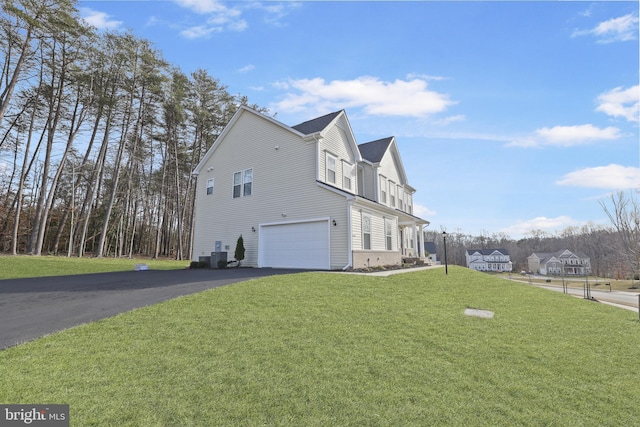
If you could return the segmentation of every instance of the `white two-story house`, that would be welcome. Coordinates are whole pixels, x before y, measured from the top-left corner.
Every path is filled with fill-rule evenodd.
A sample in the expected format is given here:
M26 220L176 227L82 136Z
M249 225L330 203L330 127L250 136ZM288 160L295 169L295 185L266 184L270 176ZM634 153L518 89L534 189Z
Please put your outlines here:
M557 276L568 275L580 275L591 274L590 258L585 255L576 253L566 249L551 253L533 253L527 258L529 270L542 275L553 275Z
M216 251L224 251L232 260L238 237L242 234L246 253L242 265L257 267L319 269L330 270L401 264L404 258L418 258L424 256L423 227L429 223L413 214L413 195L416 190L409 184L394 137L357 145L344 109L294 126L289 126L246 107L241 106L193 172L197 179L193 247L193 257L195 261Z
M478 271L497 272L512 272L512 263L508 251L504 249L474 249L472 250L467 250L465 255L466 259L467 267Z

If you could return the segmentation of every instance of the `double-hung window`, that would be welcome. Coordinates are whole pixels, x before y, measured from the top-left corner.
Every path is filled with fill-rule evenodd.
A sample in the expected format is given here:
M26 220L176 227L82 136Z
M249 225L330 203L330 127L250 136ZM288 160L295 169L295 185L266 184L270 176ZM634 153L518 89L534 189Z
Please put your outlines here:
M387 182L386 178L381 176L380 179L380 203L385 204L387 203Z
M392 236L393 238L393 221L390 219L385 219L385 246L386 250L393 250L393 244L392 246L393 241Z
M371 250L371 216L364 214L362 216L362 245L364 250Z
M242 171L234 173L233 182L233 198L237 198L246 196L250 196L252 193L253 173L253 169L247 169Z
M354 189L355 177L356 169L355 165L349 163L345 161L342 162L343 176L343 189L353 191Z
M389 193L390 205L391 207L395 207L396 205L396 188L395 183L394 183L391 181L389 181Z
M208 195L212 195L214 191L214 178L208 178L206 182L206 194Z
M336 157L328 153L327 152L326 159L326 179L328 183L336 184Z

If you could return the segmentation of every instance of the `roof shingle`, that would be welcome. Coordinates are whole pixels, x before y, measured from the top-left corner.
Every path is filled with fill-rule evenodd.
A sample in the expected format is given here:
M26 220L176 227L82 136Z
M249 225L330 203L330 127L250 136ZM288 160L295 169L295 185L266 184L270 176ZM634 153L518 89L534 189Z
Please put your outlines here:
M334 120L336 116L340 114L343 110L335 112L304 122L294 126L292 128L306 135L307 135L322 131L324 129Z
M386 152L389 146L393 139L393 137L385 138L358 145L358 147L363 158L373 163L379 163Z

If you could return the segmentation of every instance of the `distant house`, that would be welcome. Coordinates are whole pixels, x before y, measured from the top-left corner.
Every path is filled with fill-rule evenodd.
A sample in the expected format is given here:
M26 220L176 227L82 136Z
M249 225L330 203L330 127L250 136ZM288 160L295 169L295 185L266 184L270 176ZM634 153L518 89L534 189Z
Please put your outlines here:
M438 264L437 249L435 245L435 242L425 242L424 245L425 251L425 255L429 260L431 264Z
M591 274L590 258L583 254L578 254L566 249L551 253L533 253L527 258L529 270L535 273L543 275L570 276Z
M467 267L478 271L495 272L512 272L512 263L508 251L504 249L472 249L465 252Z
M409 184L395 138L391 137L362 144L357 143L345 111L339 111L292 126L288 126L270 117L243 106L236 113L195 169L193 175L197 177L193 245L193 260L208 256L214 251L233 253L238 237L242 234L246 253L243 265L251 267L295 268L332 270L384 265L399 265L407 258L423 258L423 227L430 223L414 215L413 195L416 190Z

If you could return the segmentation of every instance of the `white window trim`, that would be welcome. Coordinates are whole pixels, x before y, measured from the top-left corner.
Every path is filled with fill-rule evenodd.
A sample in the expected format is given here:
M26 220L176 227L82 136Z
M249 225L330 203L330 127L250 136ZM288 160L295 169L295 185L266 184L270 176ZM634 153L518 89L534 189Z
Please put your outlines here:
M384 218L384 223L385 245L385 250L389 251L393 251L393 233L394 221L390 218Z
M345 160L342 160L342 169L343 173L342 184L343 189L345 189L355 193L356 191L356 169L355 165ZM349 180L350 186L345 185L345 180Z
M213 195L215 190L215 182L214 178L208 178L206 182L206 195ZM208 190L211 189L210 191Z
M389 190L389 204L390 206L395 208L396 206L396 185L393 181L389 180L388 186Z
M379 177L379 191L380 203L386 205L387 203L387 196L388 190L387 181L386 177L385 177L381 175Z
M330 184L337 185L338 177L337 169L338 161L338 157L328 152L326 152L325 165L325 181ZM334 169L330 169L329 164L329 159L333 160ZM329 173L331 170L334 174L334 179L332 182L329 178L330 174Z
M254 179L253 172L253 168L249 168L233 172L232 187L232 198L236 199L239 198L251 196L253 193L253 185ZM245 178L248 171L251 171L251 191L249 195L245 194L245 183L246 185ZM240 189L239 194L236 198L235 193L235 188L237 184L235 182L235 178L237 174L240 174L240 185L239 183Z
M364 213L362 213L361 220L362 224L361 228L362 248L364 250L371 250L372 246L372 219L371 215ZM369 229L368 233L365 233L365 218L368 219L369 227ZM369 234L369 247L367 248L365 244L365 234Z

